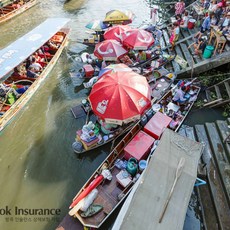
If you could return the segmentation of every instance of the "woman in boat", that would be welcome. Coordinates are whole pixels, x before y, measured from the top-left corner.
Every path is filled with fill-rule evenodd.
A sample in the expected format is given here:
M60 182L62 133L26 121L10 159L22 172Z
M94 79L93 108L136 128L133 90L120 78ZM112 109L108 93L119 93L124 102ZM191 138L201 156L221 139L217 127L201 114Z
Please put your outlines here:
M186 86L184 86L180 87L179 89L177 89L175 94L172 100L174 100L172 101L179 105L182 104L183 104L187 101L187 97L186 99L185 96Z
M141 50L139 50L138 53L137 57L137 61L141 63L141 62L145 62L147 60L146 53L145 51Z
M106 121L100 120L99 121L99 122L101 126L101 131L105 134L110 134L114 132L118 126L115 124L111 124L104 122Z

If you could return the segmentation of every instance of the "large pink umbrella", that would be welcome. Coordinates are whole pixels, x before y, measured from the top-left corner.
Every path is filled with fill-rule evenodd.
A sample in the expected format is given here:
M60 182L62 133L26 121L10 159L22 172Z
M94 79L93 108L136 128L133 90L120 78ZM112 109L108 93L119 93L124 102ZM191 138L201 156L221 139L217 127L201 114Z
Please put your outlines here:
M132 71L120 71L114 72L110 71L102 75L101 77L93 87L88 99L89 99L93 112L100 118L104 120L108 123L110 123L122 125L122 123L127 123L140 118L140 117L147 109L151 107L151 90L146 78Z
M142 29L132 29L130 30L125 31L121 34L122 36L122 44L127 47L136 50L146 50L151 46L154 44L154 39L152 34Z
M122 39L121 33L127 30L128 30L132 29L127 25L117 25L115 26L114 26L108 29L104 34L104 39L108 40L109 39L114 39L120 42L121 42L121 37Z
M104 41L99 43L95 46L94 53L95 56L102 60L111 61L116 61L117 59L118 58L124 55L128 52L122 45L122 44L115 40L104 40Z

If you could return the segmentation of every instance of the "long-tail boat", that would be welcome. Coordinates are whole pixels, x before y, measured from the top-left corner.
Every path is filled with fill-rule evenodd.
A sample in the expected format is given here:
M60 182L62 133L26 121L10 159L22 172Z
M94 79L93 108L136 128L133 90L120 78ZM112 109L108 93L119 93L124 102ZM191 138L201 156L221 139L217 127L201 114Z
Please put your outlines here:
M19 14L20 14L29 9L39 3L38 2L37 0L0 0L0 23L2 23L8 20L9 20Z
M70 205L69 215L78 218L84 227L99 228L130 192L147 165L148 159L152 152L156 149L162 134L167 127L177 132L190 110L200 90L201 89L190 82L188 90L188 101L180 106L173 103L172 97L177 86L173 88L167 93L156 103L152 107L152 116L148 116L148 121L140 120L127 134L112 151L77 194Z
M60 56L62 51L67 44L68 38L69 28L64 28L65 24L70 20L65 18L49 18L37 27L8 46L0 51L0 85L8 90L2 96L2 91L0 98L0 131L5 128L8 123L13 119L32 97L46 78ZM43 57L42 67L40 71L36 73L36 77L34 78L29 77L25 74L19 74L16 70L21 66L26 66L26 62L36 53L40 52Z

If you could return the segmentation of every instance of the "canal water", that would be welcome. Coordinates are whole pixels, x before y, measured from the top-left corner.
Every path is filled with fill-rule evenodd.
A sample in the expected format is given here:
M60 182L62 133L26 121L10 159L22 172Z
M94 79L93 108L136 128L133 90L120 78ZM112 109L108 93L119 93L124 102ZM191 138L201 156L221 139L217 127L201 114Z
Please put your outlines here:
M133 24L138 25L149 20L149 5L143 0L131 0L127 1L121 0L102 0L98 1L92 0L85 1L81 0L72 0L65 4L63 0L43 0L36 6L10 21L0 26L1 33L0 38L0 48L5 47L29 31L49 17L66 17L71 19L69 26L71 27L70 42L56 65L45 82L26 107L0 135L0 167L1 171L0 178L0 229L9 230L50 230L55 228L67 212L71 200L89 177L107 155L109 151L109 147L102 150L92 152L80 158L73 153L71 146L74 139L76 130L84 124L85 120L81 119L76 120L71 113L70 108L80 104L81 100L87 96L88 91L82 87L74 87L71 80L69 73L79 66L75 58L88 47L76 42L86 37L85 30L86 23L93 19L102 19L107 11L114 9L128 9L134 11L136 18ZM26 209L60 209L60 215L51 215L44 217L37 215L26 215L22 216L15 214L15 208ZM115 218L115 215L101 228L107 230Z

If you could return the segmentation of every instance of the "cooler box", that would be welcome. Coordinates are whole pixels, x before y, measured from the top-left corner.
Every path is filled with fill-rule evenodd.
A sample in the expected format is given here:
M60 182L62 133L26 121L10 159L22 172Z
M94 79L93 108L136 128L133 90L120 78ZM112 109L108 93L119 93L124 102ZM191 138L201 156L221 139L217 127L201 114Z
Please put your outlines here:
M88 64L86 65L84 65L83 68L85 72L85 77L92 77L94 74L94 67L93 69L92 65Z
M144 131L154 138L157 139L159 139L160 136L166 127L168 127L170 123L172 120L173 119L164 114L160 112L158 112L154 114L154 115L148 122L144 127Z
M155 140L154 138L150 136L146 133L142 131L141 131L136 134L136 135L129 143L124 149L125 154L124 158L127 160L128 160L132 157L136 158L138 161L144 159L146 159L148 155Z

